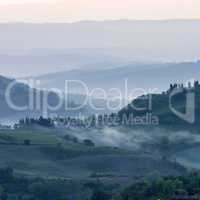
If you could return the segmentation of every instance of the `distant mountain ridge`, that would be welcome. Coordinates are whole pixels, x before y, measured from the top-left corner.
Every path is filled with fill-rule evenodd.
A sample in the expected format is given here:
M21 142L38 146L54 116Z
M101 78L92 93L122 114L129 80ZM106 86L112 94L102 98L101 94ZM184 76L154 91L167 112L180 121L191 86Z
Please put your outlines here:
M23 23L0 24L0 67L3 73L7 75L11 72L20 76L25 76L24 70L29 75L33 74L37 75L48 72L55 72L56 67L60 71L81 68L109 67L122 65L130 61L143 62L174 62L193 61L199 59L199 52L200 46L199 42L200 28L200 20L182 20L138 21L121 20L117 21L107 21L97 22L93 21L68 24L62 23L33 24Z
M150 20L121 20L115 21L94 21L74 23L46 23L41 24L33 23L16 23L0 24L0 35L1 49L13 50L21 49L25 50L36 49L70 49L68 48L77 49L104 49L113 48L120 49L117 47L132 47L133 53L142 49L146 52L149 48L155 51L154 47L161 47L156 52L164 50L163 47L167 47L166 52L170 48L174 53L177 48L180 52L187 49L180 49L190 43L189 48L196 47L199 33L200 29L199 28L200 20ZM12 44L6 42L12 37ZM176 47L176 49L172 48Z
M191 79L198 80L200 77L200 61L196 62L171 63L151 64L132 64L122 67L110 69L95 70L76 70L59 72L36 77L31 77L41 82L41 86L47 89L57 88L64 91L65 87L65 80L75 80L84 82L90 91L95 88L101 88L107 91L112 88L118 88L124 95L125 85L125 81L128 80L128 90L129 92L134 89L139 88L143 89L147 94L150 90L155 89L157 93L168 89L169 83L177 82L184 83ZM70 93L84 92L80 90L80 85L72 85Z

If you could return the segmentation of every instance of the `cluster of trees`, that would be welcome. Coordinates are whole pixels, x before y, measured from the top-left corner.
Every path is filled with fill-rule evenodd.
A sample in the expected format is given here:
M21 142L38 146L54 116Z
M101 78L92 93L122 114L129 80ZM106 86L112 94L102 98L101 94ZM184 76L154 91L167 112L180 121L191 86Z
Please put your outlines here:
M79 143L79 141L77 137L69 135L65 135L64 138L66 141L74 143Z
M75 181L66 180L62 179L54 179L32 178L28 178L24 177L16 176L12 168L6 167L8 168L0 168L0 200L69 200L76 199L75 197L82 200L109 200L111 197L111 190L106 187L102 183L98 181L94 182L87 182L79 183ZM76 192L84 193L84 195L78 194Z
M86 139L84 140L83 141L83 142L86 146L93 147L95 146L95 144L92 140Z
M82 118L77 118L71 117L61 118L59 117L53 120L58 124L62 124L65 126L70 128L77 127L82 128L80 127L87 128L92 128L96 127L96 128L104 126L111 126L118 125L119 121L119 118L117 113L110 113L112 114L96 115L92 115L88 117Z
M97 187L93 189L93 193L91 199L92 200L147 200L156 200L154 199L167 200L172 199L173 196L176 192L181 191L185 191L187 195L188 194L192 194L199 195L200 197L200 172L196 172L185 176L177 177L171 177L159 178L155 179L155 180L138 182L132 185L127 187L121 191L115 191L113 194L113 191L109 191L105 189Z
M25 119L21 119L18 124L15 124L15 129L19 128L32 127L36 125L43 126L43 127L52 128L56 126L63 125L67 128L92 128L96 127L97 128L105 126L112 126L117 125L118 122L119 124L119 118L117 113L114 113L110 114L98 115L94 115L84 118L76 118L72 117L60 118L61 117L53 118L43 118L42 116L38 118L30 118L26 117Z
M62 179L56 179L28 178L17 176L15 176L12 168L4 168L0 170L0 200L5 200L67 200L71 198L69 194L69 190L74 191L75 188L82 188L80 192L84 190L89 189L91 194L82 197L83 200L142 200L140 199L150 200L158 199L165 200L169 200L175 192L180 190L185 191L189 194L200 194L200 172L197 172L183 176L177 177L170 177L158 178L151 180L134 183L134 184L125 188L121 189L120 185L106 185L98 180L95 182L86 182L78 187L74 185L71 181L67 181Z
M17 124L15 125L16 129L18 126L18 128L31 127L35 125L37 125L51 128L54 127L54 123L52 119L50 118L43 118L42 115L39 119L29 118L28 117L24 119L19 120L19 124Z
M194 81L193 85L191 82L188 82L188 86L186 87L184 87L184 84L180 84L174 83L176 84L170 84L170 87L169 92L170 92L175 89L180 89L180 88L185 90L185 91L189 89L190 91L190 89L199 90L200 89L200 85L199 81Z
M200 175L199 171L194 173L186 176L178 177L172 177L160 178L156 180L149 182L151 181L145 181L141 183L137 183L127 188L122 192L121 191L120 198L122 200L139 200L141 199L150 200L154 199L169 200L176 191L181 191L179 190L185 191L191 194L195 194L200 195Z
M4 169L0 169L0 200L53 200L67 200L68 198L67 199L68 194L67 194L66 190L69 186L69 183L68 183L63 180L58 179L50 180L46 180L41 178L37 178L33 179L23 177L15 176L13 172L12 168L2 168Z
M83 141L79 141L79 139L77 137L68 135L65 135L64 138L65 140L73 143L82 143L87 146L92 147L96 146L95 145L95 144L92 140L88 139L84 139Z

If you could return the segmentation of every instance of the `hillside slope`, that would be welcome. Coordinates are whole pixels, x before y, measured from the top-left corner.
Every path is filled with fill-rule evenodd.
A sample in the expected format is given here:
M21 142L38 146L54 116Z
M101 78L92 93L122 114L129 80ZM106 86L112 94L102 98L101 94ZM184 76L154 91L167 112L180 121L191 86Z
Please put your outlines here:
M159 121L159 126L176 127L176 126L182 129L186 128L187 126L197 131L199 130L200 114L200 85L198 81L196 81L193 87L189 88L182 85L175 84L170 86L171 88L167 91L160 94L151 94L141 96L134 100L128 105L119 111L119 115L122 120L124 116L127 117L133 118L139 117L143 117L149 115L156 117Z
M131 180L131 177L140 178L152 174L152 172L156 172L162 175L180 175L185 173L185 169L176 163L161 159L152 154L136 153L118 148L101 146L97 147L89 147L79 143L74 143L68 142L63 138L55 135L53 130L44 131L34 130L13 130L10 132L4 131L0 131L0 167L8 166L14 168L17 173L37 177L42 177L49 178L53 177L68 178L74 179L75 178L82 179L91 178L93 174L99 175L103 178L107 178L111 180L126 179ZM31 141L31 145L24 145L23 141L28 138ZM96 180L96 177L92 177Z
M67 105L64 103L69 103L69 105L74 106L76 105L71 103L73 102L65 102L65 100L63 100L62 105L58 109L54 111L49 108L49 106L54 106L58 105L59 100L58 97L59 97L56 93L52 92L44 91L31 88L27 85L20 83L13 79L9 79L2 76L0 76L0 107L1 111L0 114L0 118L9 118L10 120L15 119L23 118L27 116L39 116L47 114L55 114L72 115L76 114L76 112L71 110L66 110L64 106ZM77 112L85 112L85 110L80 108ZM12 89L8 90L10 85ZM18 108L16 109L15 107L19 107L19 110ZM11 102L8 101L9 98ZM6 91L9 91L8 94ZM26 108L23 107L26 106Z

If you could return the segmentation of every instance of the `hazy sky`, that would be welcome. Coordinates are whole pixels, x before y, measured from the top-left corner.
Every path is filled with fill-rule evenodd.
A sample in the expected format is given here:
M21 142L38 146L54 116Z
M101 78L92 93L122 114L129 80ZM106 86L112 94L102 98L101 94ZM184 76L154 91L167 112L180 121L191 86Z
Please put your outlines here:
M200 0L0 0L0 22L67 22L71 22L83 20L87 20L128 19L169 19L173 18L183 19L200 18Z

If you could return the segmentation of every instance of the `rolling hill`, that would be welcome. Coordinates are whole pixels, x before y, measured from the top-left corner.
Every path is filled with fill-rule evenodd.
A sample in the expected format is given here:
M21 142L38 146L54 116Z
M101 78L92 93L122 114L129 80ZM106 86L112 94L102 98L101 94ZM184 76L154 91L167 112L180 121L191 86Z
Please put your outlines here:
M149 115L153 116L157 118L158 124L153 124L159 126L165 126L169 128L176 127L181 130L184 130L185 128L189 128L189 130L193 130L198 133L200 126L199 128L200 117L199 113L200 109L200 85L198 81L195 81L193 86L191 82L190 82L188 87L181 84L171 84L168 90L159 94L151 93L139 97L135 99L129 104L121 110L118 113L122 121L124 117L126 117L133 120L138 117L141 118Z
M99 175L103 178L107 178L107 181L114 181L126 179L130 181L132 176L139 178L150 175L153 171L165 176L170 175L180 175L185 173L185 169L178 164L170 161L164 160L154 155L147 154L125 150L118 148L102 146L96 147L89 147L79 143L72 143L67 141L62 137L55 135L56 130L34 130L28 129L23 130L0 131L0 157L1 155L0 167L8 166L13 168L19 174L35 177L56 178L56 177L68 179L87 179L92 178L97 179L91 175ZM26 139L31 140L31 145L24 145L23 142Z

